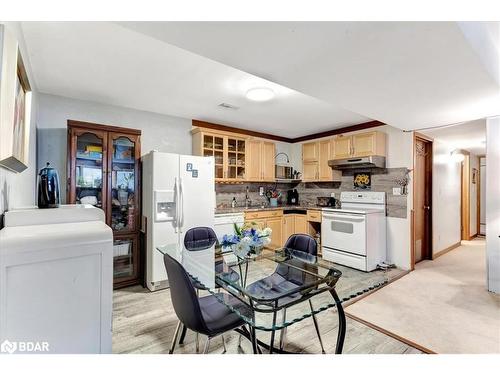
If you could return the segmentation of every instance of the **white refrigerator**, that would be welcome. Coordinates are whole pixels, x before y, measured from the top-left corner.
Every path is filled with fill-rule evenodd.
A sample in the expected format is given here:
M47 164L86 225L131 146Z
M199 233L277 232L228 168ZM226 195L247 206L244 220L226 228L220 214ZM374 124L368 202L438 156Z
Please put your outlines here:
M144 226L146 230L146 285L152 291L168 287L168 282L162 254L155 248L159 246L177 243L182 252L185 232L189 229L197 226L214 227L215 197L214 162L213 157L205 157L167 153L152 151L142 157L143 190L143 206ZM183 265L189 269L189 262L206 262L213 267L213 249L202 252L187 252ZM213 283L213 275L206 275L205 285Z

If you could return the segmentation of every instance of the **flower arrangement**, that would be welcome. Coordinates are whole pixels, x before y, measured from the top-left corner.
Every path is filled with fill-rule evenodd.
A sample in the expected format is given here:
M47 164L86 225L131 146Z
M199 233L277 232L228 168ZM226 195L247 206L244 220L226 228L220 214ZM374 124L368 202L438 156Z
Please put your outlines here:
M237 256L244 257L253 254L258 255L263 247L270 243L272 230L269 228L259 229L256 223L247 223L242 226L238 226L235 222L234 227L234 234L228 234L224 235L221 242L221 246L226 248L230 247Z
M396 178L395 181L397 184L401 186L402 194L405 195L407 194L407 186L409 183L409 179L408 172L406 172L406 173L404 176Z

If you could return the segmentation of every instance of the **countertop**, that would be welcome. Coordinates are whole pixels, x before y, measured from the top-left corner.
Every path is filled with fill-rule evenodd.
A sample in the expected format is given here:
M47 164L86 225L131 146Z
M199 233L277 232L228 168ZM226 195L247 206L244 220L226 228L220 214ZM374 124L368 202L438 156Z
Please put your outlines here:
M247 208L243 207L234 207L236 208L228 207L224 207L216 208L215 213L218 216L241 213L242 214L246 212L264 211L275 210L321 210L328 207L324 207L315 205L282 205L273 207L269 206L264 207L260 206L251 206Z

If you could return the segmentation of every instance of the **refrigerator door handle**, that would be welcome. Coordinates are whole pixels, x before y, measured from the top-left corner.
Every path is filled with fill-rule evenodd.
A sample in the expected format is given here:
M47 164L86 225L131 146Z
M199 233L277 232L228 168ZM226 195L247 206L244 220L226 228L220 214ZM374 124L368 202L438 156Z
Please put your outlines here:
M180 196L179 203L180 201L179 216L179 230L181 234L182 232L182 228L184 224L184 205L183 198L184 200L183 193L183 182L182 178L179 178L180 182Z
M173 224L174 226L175 233L178 233L179 227L179 188L178 179L179 178L175 177L174 182L174 189L175 209L175 215Z

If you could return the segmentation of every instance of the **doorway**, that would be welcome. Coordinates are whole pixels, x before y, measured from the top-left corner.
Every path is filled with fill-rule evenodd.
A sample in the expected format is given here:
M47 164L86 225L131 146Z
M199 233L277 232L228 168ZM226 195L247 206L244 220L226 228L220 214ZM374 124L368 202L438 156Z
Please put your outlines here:
M432 258L432 189L433 143L432 139L423 135L415 133L414 138L414 162L413 185L413 235L412 268L420 261Z
M486 236L486 211L485 207L486 199L486 157L481 155L480 160L479 185L478 203L479 211L478 217L479 221L478 230L478 234L482 236Z

